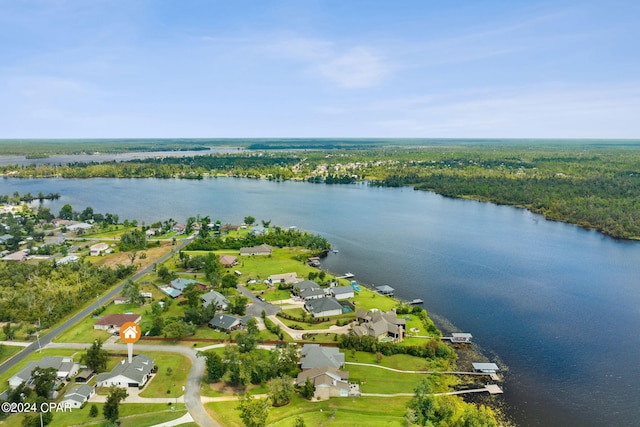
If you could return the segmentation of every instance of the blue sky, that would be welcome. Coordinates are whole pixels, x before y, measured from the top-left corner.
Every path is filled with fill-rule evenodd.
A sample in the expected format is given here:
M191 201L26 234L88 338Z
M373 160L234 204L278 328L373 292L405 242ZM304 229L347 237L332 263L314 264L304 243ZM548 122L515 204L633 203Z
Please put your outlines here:
M398 1L312 0L269 1L7 0L0 0L0 138L237 137L319 137L640 138L640 1L448 1L410 0Z

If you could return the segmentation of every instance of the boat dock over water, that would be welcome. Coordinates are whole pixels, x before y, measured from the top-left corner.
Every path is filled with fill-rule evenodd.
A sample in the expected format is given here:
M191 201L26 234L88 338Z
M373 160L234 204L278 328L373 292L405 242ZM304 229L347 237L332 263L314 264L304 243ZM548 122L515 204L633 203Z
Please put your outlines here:
M339 279L349 279L354 277L356 276L352 273L348 272L341 276L337 277Z
M422 299L416 298L410 301L409 302L410 305L421 305L425 302Z

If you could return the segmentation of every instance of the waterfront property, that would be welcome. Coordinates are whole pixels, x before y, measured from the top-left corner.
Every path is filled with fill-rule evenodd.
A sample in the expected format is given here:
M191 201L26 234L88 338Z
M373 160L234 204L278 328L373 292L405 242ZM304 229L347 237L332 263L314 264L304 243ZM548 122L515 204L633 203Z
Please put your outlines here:
M129 387L137 387L144 386L149 379L151 374L157 370L153 359L142 354L133 357L131 363L124 360L113 368L111 372L98 374L96 378L96 383L98 387L108 387L113 386L126 388Z
M316 289L321 289L320 285L316 282L312 280L304 280L294 284L293 290L295 294L299 295L304 291Z
M389 296L393 296L395 289L388 285L383 285L381 286L377 286L376 288L377 292L381 294L382 295Z
M367 311L363 309L359 309L356 313L356 319L360 324L352 327L351 334L358 336L370 336L379 339L390 337L397 341L402 341L407 320L397 317L395 309L389 312L382 312L377 310Z

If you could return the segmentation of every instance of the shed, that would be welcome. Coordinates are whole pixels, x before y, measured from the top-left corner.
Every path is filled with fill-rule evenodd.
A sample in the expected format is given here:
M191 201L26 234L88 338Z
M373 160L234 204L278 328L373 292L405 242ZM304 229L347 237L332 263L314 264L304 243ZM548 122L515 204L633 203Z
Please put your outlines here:
M377 286L376 289L380 294L385 295L392 296L395 290L395 289L391 287L388 285L384 285L380 286Z
M492 363L472 363L472 365L475 371L486 373L496 373L500 370L498 366L496 364Z

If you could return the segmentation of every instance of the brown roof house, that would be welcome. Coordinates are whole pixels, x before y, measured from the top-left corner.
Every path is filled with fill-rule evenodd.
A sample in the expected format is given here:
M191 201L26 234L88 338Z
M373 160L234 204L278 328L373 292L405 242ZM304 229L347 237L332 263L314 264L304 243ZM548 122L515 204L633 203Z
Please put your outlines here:
M240 256L266 255L271 255L273 248L269 245L263 244L258 246L250 247L244 247L240 249Z
M229 255L224 255L219 258L220 263L224 266L222 267L228 268L233 267L236 263L237 265L237 257Z
M307 379L314 385L315 392L313 397L317 400L327 400L331 397L348 397L350 388L348 381L349 377L349 373L337 369L329 366L324 366L326 367L309 369L302 372L296 377L296 385L302 386L306 383Z
M128 322L132 322L139 323L141 319L141 314L109 314L104 316L94 324L94 329L103 330L118 330L124 323Z

